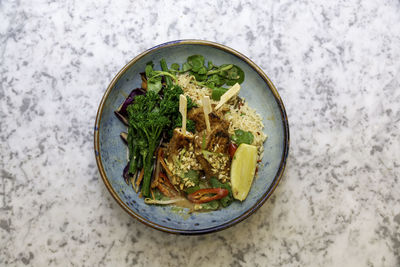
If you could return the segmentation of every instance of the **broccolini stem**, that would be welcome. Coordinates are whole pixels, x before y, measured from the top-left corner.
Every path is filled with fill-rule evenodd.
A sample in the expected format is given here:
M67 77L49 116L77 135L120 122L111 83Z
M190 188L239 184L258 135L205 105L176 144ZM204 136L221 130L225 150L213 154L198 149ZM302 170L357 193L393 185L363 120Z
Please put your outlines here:
M149 147L149 152L144 160L143 158L144 164L144 175L142 187L142 192L143 196L148 197L150 196L150 187L153 163L153 156L155 149L154 145L151 145L151 147Z
M162 60L161 58L160 64L163 71L168 72L169 72L169 70L166 62L164 58ZM165 77L164 75L166 83L168 87L172 86L172 82L171 77L170 77L166 75Z
M177 81L177 77L174 75L168 72L164 71L154 71L155 75L150 78L149 80L150 80L159 76L166 76L166 77L168 76L172 78L176 83Z
M207 76L218 73L222 71L225 71L230 69L234 66L231 64L229 65L228 65L224 67L214 70L211 70L206 73Z

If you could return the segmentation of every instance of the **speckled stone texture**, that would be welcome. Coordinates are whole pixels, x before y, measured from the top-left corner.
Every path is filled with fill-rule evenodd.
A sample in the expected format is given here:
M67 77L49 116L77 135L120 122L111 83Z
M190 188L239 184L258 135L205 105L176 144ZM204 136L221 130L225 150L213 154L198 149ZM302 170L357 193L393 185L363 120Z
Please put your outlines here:
M0 1L0 266L212 266L268 266L400 266L400 2L387 0L349 1L179 1L65 1ZM290 124L291 140L290 154L285 174L275 193L260 210L239 225L215 234L191 237L170 235L148 228L127 215L112 198L101 181L95 162L93 150L93 128L98 104L110 80L131 58L148 48L167 41L186 38L206 39L227 45L247 55L268 74L277 87L286 106Z

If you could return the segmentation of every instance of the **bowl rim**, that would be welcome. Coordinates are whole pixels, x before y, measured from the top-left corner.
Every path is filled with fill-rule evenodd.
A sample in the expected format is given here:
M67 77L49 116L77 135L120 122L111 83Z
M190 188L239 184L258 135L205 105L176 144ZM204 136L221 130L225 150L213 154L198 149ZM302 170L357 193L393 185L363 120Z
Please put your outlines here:
M139 221L153 228L164 232L176 234L193 235L204 234L223 230L237 224L247 218L262 206L265 202L272 194L280 181L284 172L287 160L289 149L289 126L286 111L283 103L279 95L277 90L267 75L252 61L247 57L239 52L227 46L215 42L196 39L184 39L171 41L157 45L141 53L128 62L116 75L112 80L106 90L100 102L96 117L94 129L94 149L96 161L101 177L106 187L115 200L126 212ZM115 191L108 179L103 166L100 153L99 132L100 123L105 103L112 89L125 72L140 59L146 55L160 49L180 45L199 45L210 46L221 50L231 54L237 57L246 63L254 70L255 70L266 83L273 94L279 107L282 119L284 137L283 144L283 152L278 170L270 186L254 205L237 217L223 224L208 228L196 230L178 229L163 226L148 220L130 209L120 198Z

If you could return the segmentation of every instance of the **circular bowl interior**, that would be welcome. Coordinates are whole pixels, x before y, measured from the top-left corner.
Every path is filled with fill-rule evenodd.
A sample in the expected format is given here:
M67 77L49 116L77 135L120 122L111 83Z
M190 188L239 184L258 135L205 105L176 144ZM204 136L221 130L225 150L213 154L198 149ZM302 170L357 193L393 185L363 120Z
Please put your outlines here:
M166 43L152 48L144 52L129 62L115 77L107 89L100 104L97 115L94 134L95 156L101 176L106 186L112 195L125 211L140 221L156 229L172 233L189 234L199 234L212 232L224 229L245 219L260 207L272 193L277 185L284 170L289 146L289 131L287 118L283 104L275 87L261 69L246 57L235 50L219 44L206 41L194 40L183 40ZM240 96L245 98L249 105L254 108L262 116L265 127L264 131L268 136L264 146L265 150L263 159L259 167L258 175L255 179L247 199L243 202L235 201L227 208L209 212L188 214L188 210L169 206L145 205L143 199L122 179L122 171L127 161L127 148L120 138L120 133L128 129L114 116L114 112L133 88L140 87L141 81L139 73L143 72L147 62L152 61L157 65L161 59L165 58L168 64L185 62L187 57L194 54L200 54L217 65L231 63L240 67L245 73L245 80L241 86Z

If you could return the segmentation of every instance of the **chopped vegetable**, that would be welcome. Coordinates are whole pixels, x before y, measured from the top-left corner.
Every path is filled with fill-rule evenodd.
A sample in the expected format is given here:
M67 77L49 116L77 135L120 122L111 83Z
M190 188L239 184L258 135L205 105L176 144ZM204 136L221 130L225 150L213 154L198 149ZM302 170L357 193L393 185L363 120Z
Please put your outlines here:
M222 206L225 207L229 206L232 203L233 199L232 189L228 183L222 183L217 179L215 177L211 177L213 178L210 178L210 183L213 188L222 188L228 190L229 194L219 200Z
M235 65L231 64L224 64L220 66L216 66L210 60L205 67L205 61L203 55L193 55L188 57L186 62L182 65L182 69L180 72L179 69L180 69L178 64L174 63L174 68L172 68L172 64L170 72L179 72L181 73L188 72L195 77L196 81L199 85L206 86L212 89L222 89L213 93L214 95L213 99L218 101L218 94L220 95L224 88L219 87L225 84L229 86L233 85L236 83L240 84L244 81L245 75L242 69Z
M211 201L207 203L197 204L195 205L194 209L197 210L204 210L202 211L211 210L217 210L219 206L219 204L217 200L213 200L215 201Z
M231 159L233 158L236 151L238 147L238 145L234 143L231 142L229 145L228 149L228 153L229 153Z
M228 90L229 89L219 87L212 89L212 94L211 96L213 100L218 101L220 100L222 95L226 93Z
M147 80L147 89L148 91L152 91L156 93L159 93L162 88L162 76L166 77L171 78L176 81L177 80L176 76L167 71L157 71L153 70L153 66L154 66L152 62L148 62L145 69L145 72ZM166 85L168 86L172 86L172 82L168 84ZM164 67L167 69L166 65Z
M235 130L235 134L231 137L232 141L236 143L238 145L242 144L242 143L251 145L253 143L254 137L252 133L251 132L247 132L239 129L240 130Z
M200 184L199 183L199 175L197 171L193 170L189 170L188 172L184 174L184 177L187 178L196 185Z
M229 194L229 192L227 189L219 188L207 188L205 189L201 189L195 192L190 194L187 196L188 200L194 203L199 204L209 202L215 200L221 199Z
M185 191L187 194L191 194L201 189L200 186L196 185L196 186L186 188Z

